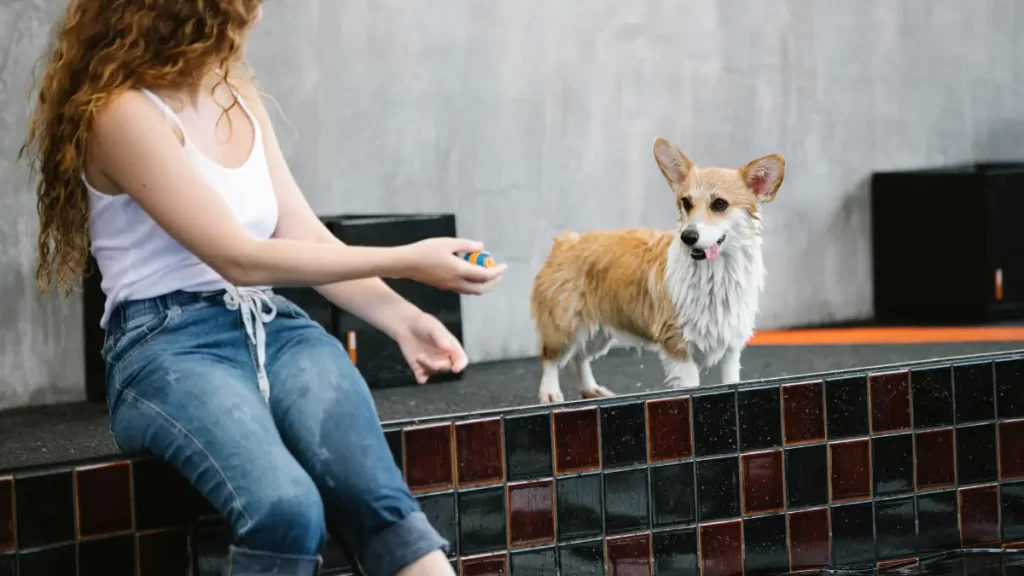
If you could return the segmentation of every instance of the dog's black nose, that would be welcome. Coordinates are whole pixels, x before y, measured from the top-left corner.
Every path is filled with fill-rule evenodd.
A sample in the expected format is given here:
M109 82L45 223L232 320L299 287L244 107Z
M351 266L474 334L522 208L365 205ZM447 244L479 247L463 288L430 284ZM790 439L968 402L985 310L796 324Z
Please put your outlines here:
M699 238L699 234L696 230L688 228L683 230L680 235L680 238L683 243L688 246L693 246L697 242Z

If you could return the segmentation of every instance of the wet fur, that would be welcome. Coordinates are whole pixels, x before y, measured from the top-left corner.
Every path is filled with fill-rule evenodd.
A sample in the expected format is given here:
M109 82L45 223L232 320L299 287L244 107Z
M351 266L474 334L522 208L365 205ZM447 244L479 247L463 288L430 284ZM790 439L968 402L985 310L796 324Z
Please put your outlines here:
M739 380L740 354L753 333L759 295L764 285L760 204L773 200L784 176L784 160L780 155L766 156L737 169L697 168L669 142L659 138L654 144L655 157L675 197L681 227L668 231L641 228L617 231L566 232L555 238L548 259L536 276L531 295L531 310L537 329L544 371L539 396L542 403L563 401L557 371L572 361L579 375L581 395L586 398L613 396L612 392L596 383L589 362L605 354L614 343L658 351L669 387L699 386L699 367L720 364L724 382ZM719 256L712 260L695 260L690 251L709 247L725 234ZM685 246L679 236L685 228L699 230L700 238L694 246ZM719 197L729 203L726 211L714 211L712 202Z

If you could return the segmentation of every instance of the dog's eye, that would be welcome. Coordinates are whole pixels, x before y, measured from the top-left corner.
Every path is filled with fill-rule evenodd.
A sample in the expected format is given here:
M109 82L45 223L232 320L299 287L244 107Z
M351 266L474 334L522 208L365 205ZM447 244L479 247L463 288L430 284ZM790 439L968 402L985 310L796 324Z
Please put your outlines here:
M684 197L681 201L681 207L683 208L684 212L688 213L692 210L693 206L692 201L688 197Z
M711 209L716 212L722 212L729 208L729 203L725 200L721 198L716 198L711 204Z

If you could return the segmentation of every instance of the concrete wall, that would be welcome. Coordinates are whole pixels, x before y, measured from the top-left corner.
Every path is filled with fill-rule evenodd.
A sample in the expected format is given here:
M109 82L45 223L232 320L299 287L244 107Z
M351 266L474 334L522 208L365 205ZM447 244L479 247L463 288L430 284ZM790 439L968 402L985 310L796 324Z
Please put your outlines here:
M288 120L278 117L277 130L298 180L318 213L373 211L455 211L462 235L478 238L512 267L503 285L491 296L464 300L468 352L475 361L520 356L536 350L527 308L529 285L558 230L672 224L673 205L649 150L654 136L668 136L699 164L737 165L765 153L780 152L788 157L787 181L766 215L768 283L761 310L760 327L779 327L871 316L871 285L867 179L874 170L973 160L1024 157L1024 4L1010 0L848 0L720 0L597 0L586 2L441 0L419 3L396 0L280 0L269 2L249 52L267 91L276 97ZM0 406L72 398L81 394L79 301L37 296L33 288L35 227L33 197L21 166L0 183L0 275L5 289L0 311ZM39 54L60 0L0 0L0 157L12 157L23 134L26 110L24 96L30 65Z

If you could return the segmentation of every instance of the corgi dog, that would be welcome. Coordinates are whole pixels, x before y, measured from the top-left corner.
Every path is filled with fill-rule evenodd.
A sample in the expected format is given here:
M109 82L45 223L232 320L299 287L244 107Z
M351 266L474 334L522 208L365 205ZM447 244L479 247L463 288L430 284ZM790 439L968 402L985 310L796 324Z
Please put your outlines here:
M697 167L671 142L658 137L653 144L654 157L674 195L680 227L672 232L641 228L616 231L566 232L555 238L549 256L535 278L531 293L531 312L537 329L543 371L538 398L543 404L564 401L559 382L559 370L571 361L576 366L582 398L610 397L615 394L595 381L590 362L606 353L615 344L658 351L668 386L675 388L697 387L700 380L700 368L719 364L723 383L739 381L741 353L753 333L759 297L764 285L761 205L773 201L784 179L785 159L779 154L764 156L735 169Z

